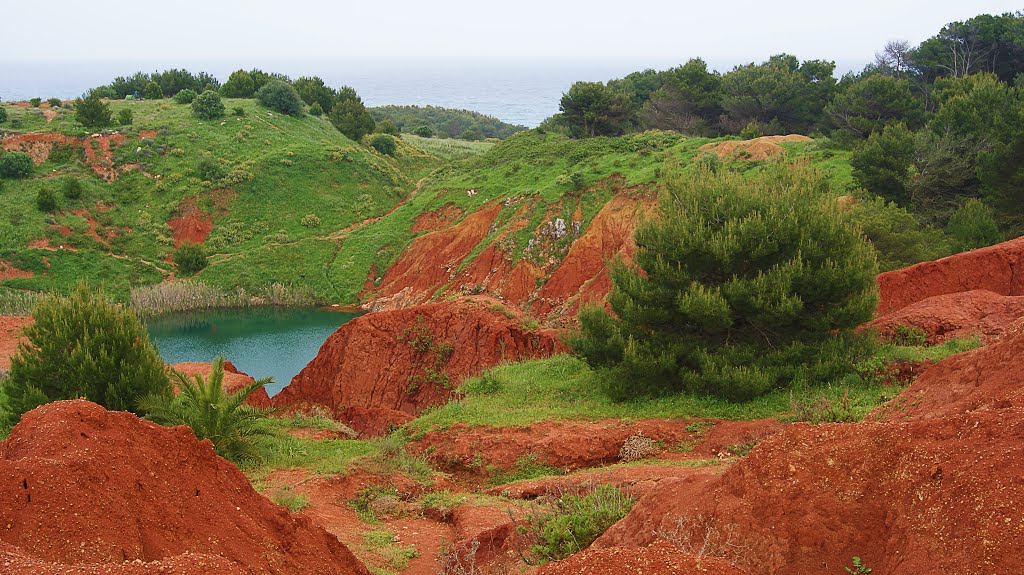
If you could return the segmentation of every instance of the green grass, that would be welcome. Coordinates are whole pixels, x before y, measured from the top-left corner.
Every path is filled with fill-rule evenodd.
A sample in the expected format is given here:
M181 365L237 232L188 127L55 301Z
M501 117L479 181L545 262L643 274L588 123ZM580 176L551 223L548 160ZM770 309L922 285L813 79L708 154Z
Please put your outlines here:
M402 134L401 139L433 155L448 161L454 161L469 158L486 152L495 146L495 142L461 140L455 139L426 138L410 134Z
M364 548L379 557L382 564L370 568L381 575L399 572L407 568L411 559L419 557L415 545L402 545L394 533L386 529L375 529L363 533Z
M376 452L378 448L374 442L363 440L321 440L297 438L285 432L292 425L289 421L271 417L264 424L274 433L260 442L259 451L261 458L256 462L243 466L243 470L253 483L262 483L274 470L297 468L304 468L315 474L324 475L335 475L345 473L353 463Z
M309 500L307 496L295 492L291 486L285 486L274 491L271 496L271 500L276 504L285 506L292 512L298 512L309 506Z
M813 388L779 389L748 402L736 403L711 397L686 394L614 402L602 393L594 374L583 361L568 354L496 367L477 377L466 380L461 387L464 398L430 410L405 426L413 433L446 428L458 423L474 426L511 427L553 420L645 419L650 418L697 418L741 420L792 416L793 400L808 402L822 398L834 403L845 401L849 420L860 420L874 407L899 393L900 388L887 385L869 375L870 370L896 360L935 361L977 347L980 341L973 339L955 340L933 347L906 347L886 345L862 367L866 375L851 374L845 379Z

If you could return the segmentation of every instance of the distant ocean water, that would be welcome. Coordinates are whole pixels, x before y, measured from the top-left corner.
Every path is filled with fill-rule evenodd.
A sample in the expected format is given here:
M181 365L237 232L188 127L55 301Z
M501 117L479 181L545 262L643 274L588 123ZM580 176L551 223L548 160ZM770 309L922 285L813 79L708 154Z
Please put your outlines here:
M224 81L232 70L240 68L282 72L294 78L304 75L318 75L332 86L349 85L356 89L367 105L430 105L471 110L496 117L506 122L534 127L557 111L560 98L575 80L597 81L619 77L644 66L555 63L540 65L517 64L416 66L400 63L370 65L332 62L242 64L238 63L219 63L47 62L0 62L0 101L25 100L33 97L71 99L79 96L89 88L108 83L118 76L126 76L140 70L151 71L183 66L193 72L208 71Z

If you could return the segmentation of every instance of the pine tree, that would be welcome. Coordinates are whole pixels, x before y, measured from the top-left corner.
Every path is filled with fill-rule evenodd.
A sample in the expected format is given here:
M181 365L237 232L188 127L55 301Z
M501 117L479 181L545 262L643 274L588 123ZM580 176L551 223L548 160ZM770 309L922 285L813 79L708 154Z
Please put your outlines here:
M637 252L633 265L617 264L612 269L613 291L608 299L615 315L595 307L580 313L581 333L569 343L593 367L613 398L624 399L638 395L686 391L745 401L795 378L814 380L833 375L851 360L850 329L869 319L877 302L877 261L872 247L847 221L826 192L826 180L809 168L769 165L750 179L728 172L717 174L699 165L684 175L677 170L667 179L658 217L637 227Z

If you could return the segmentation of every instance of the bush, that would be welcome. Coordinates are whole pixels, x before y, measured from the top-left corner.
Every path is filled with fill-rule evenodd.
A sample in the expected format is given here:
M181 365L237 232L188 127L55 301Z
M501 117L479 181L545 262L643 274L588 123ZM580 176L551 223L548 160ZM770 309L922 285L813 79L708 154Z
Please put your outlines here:
M149 81L145 86L143 95L145 99L150 100L162 99L164 97L163 92L159 84L153 81Z
M881 197L875 196L857 202L849 211L850 220L857 225L876 249L881 272L898 269L924 261L937 259L951 254L948 244L941 230L921 223L913 214L891 202L887 202Z
M85 398L112 410L126 410L141 414L139 400L146 396L170 394L170 389L162 360L145 329L132 310L110 303L102 291L92 291L83 283L69 296L49 295L41 299L33 312L33 322L25 331L26 341L19 345L18 353L12 358L9 376L3 387L4 406L9 424L14 425L23 413L45 403L61 399Z
M197 163L195 169L195 173L196 177L203 181L210 182L215 182L224 177L227 173L221 162L214 158L207 156L200 159Z
M181 104L189 104L193 102L198 95L196 91L190 88L186 88L178 92L173 98L176 103Z
M970 198L963 203L951 216L947 224L946 231L953 239L957 251L964 251L992 245L999 242L1002 238L995 219L994 211L981 200L974 198Z
M76 200L81 198L83 190L82 184L77 178L71 177L67 177L62 180L61 188L62 186L63 195L68 199Z
M195 98L191 104L193 115L202 120L210 120L219 118L223 116L225 112L225 108L220 96L216 91L205 91Z
M233 115L238 117L242 117L245 116L245 112L244 108L240 107L234 107L232 110Z
M229 79L220 87L220 92L224 97L235 98L251 98L255 92L256 88L255 82L251 74L244 70L236 70L230 74Z
M53 97L48 99L47 102L51 108L55 108L60 106L62 105L62 101L58 98Z
M39 190L36 200L38 209L43 212L51 212L55 210L57 206L57 200L56 195L53 190L47 187Z
M393 136L386 134L375 134L370 142L371 147L372 147L379 152L386 155L393 155L398 147L395 139Z
M309 113L314 116L318 117L323 115L323 110L319 102L313 102L309 108Z
M314 214L308 214L301 219L301 225L308 228L313 228L321 226L321 221L319 217Z
M96 94L96 92L93 92L85 98L76 102L75 107L77 121L87 128L93 129L106 127L110 125L112 114L108 104L102 101Z
M391 120L385 119L376 124L374 132L380 134L386 134L398 136L399 130Z
M207 266L207 257L202 246L188 242L183 242L174 254L173 261L178 270L179 274L189 276L196 274Z
M358 97L354 96L347 98L339 99L330 113L329 118L337 130L352 140L358 142L366 135L373 132L375 126L375 122L372 116Z
M131 109L127 108L124 108L119 111L118 116L118 121L120 125L125 126L131 125L133 122L133 113Z
M34 169L34 164L31 158L27 153L14 151L10 151L0 155L0 176L8 178L24 178L30 176Z
M850 155L853 177L859 186L903 207L910 207L911 202L910 183L916 144L914 134L902 124L892 124L884 127L882 131L872 133L867 140L859 144Z
M209 439L219 455L237 463L258 459L252 438L269 433L258 425L269 411L244 404L245 400L256 390L272 382L271 377L255 381L234 392L226 392L223 385L223 358L217 358L213 363L210 375L206 380L198 374L191 378L177 371L172 372L172 380L179 393L175 396L163 392L147 396L140 402L150 420L165 426L187 425L192 428L198 440Z
M428 138L433 136L433 130L429 127L424 125L418 127L413 130L413 134L422 137L426 137Z
M627 514L634 504L634 499L613 486L602 484L593 486L586 495L578 493L549 495L552 501L548 509L541 508L529 513L517 527L518 534L526 539L530 551L523 556L530 565L563 559L587 547L610 527Z
M614 288L608 299L615 316L597 307L580 313L581 332L569 343L598 373L597 378L615 400L669 392L709 394L733 400L749 400L796 378L814 381L829 380L851 369L864 337L851 335L851 329L871 318L878 299L875 281L877 266L873 248L834 206L824 177L807 167L770 164L752 178L729 172L712 173L698 168L687 174L673 173L665 181L667 193L661 194L660 217L637 227L635 266L614 265L611 272Z
M4 107L0 106L0 124L1 124L7 121L8 117L8 115L7 111Z
M302 116L303 103L297 91L289 84L281 80L273 79L268 82L259 89L256 93L256 100L262 105L284 114L294 116Z
M29 101L32 107L39 108L42 102L42 99L38 97L34 97L36 98L31 98Z

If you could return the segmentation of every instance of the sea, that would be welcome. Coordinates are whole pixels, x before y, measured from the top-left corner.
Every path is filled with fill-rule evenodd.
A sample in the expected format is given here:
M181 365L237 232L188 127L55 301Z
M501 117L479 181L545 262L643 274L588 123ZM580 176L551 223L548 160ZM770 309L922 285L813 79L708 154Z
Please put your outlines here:
M224 81L232 70L257 68L286 74L293 78L305 75L318 75L333 87L347 85L354 88L368 106L393 105L431 105L476 111L513 124L535 127L558 110L560 97L576 81L607 81L647 67L660 69L676 65L670 62L644 63L559 62L529 63L453 63L431 64L394 62L376 63L344 62L269 62L261 63L217 62L144 62L0 61L0 101L26 100L34 97L70 99L78 97L90 88L108 83L118 76L126 76L138 71L152 71L170 68L185 68L193 72L206 71Z

